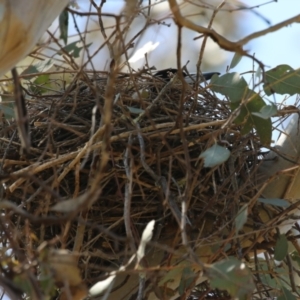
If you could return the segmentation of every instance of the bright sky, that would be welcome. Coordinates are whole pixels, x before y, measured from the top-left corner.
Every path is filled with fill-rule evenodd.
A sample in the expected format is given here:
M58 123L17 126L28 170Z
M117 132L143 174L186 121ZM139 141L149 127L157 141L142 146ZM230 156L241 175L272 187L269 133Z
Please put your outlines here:
M300 35L300 23L294 23L293 25L284 28L276 32L266 35L251 42L248 47L251 53L255 53L256 57L266 65L272 67L281 64L289 64L291 67L296 68L300 67L299 55L300 41L299 37ZM296 0L278 0L278 2L269 3L256 9L257 11L271 22L271 26L295 16L300 13L300 1ZM253 14L249 14L249 19L245 21L251 26L251 32L253 32L267 28L268 26L263 20ZM250 70L253 62L248 59L244 58L240 65L236 68L240 71ZM245 2L251 5L267 2L268 1L248 0Z
M300 24L295 24L264 36L251 42L246 48L251 53L255 53L256 57L268 66L273 67L279 64L288 64L295 68L300 66L298 61L300 41L299 37L300 31ZM300 0L277 0L277 2L270 0L243 0L247 5L252 6L261 5L254 10L271 22L271 26L288 19L300 13ZM245 13L245 18L241 21L241 25L244 35L260 30L268 28L270 26L261 18L250 11ZM105 4L103 8L105 12L119 13L124 4L124 0L108 0ZM252 62L250 59L244 58L236 70L242 72L252 69ZM89 3L89 1L83 0L77 0L79 6L86 10L88 9L85 4ZM151 39L149 35L149 39L138 46L141 48ZM166 33L171 34L171 29ZM164 34L164 32L160 32L158 34ZM171 53L174 49L170 49ZM157 51L156 55L160 55ZM221 70L221 72L226 70Z

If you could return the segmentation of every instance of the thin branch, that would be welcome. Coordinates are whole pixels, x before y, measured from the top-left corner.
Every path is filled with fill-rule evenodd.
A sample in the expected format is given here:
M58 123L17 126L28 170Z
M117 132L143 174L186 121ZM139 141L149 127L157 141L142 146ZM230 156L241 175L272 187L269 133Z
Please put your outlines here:
M168 0L172 12L174 17L175 22L180 26L185 27L197 32L205 35L209 37L219 45L223 49L229 51L236 52L245 56L248 53L242 47L252 40L278 30L291 24L300 22L300 15L291 18L279 23L264 30L258 31L254 33L249 35L242 39L236 42L231 42L233 41L228 40L214 30L201 26L197 25L181 15L179 6L175 0Z

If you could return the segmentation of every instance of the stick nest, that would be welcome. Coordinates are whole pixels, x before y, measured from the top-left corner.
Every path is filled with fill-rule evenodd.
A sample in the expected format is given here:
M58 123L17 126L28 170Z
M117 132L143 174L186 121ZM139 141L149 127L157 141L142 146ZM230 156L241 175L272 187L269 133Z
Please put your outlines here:
M114 79L112 83L104 77L84 78L76 81L64 92L44 96L34 95L28 103L32 149L28 155L20 155L20 142L16 130L16 125L4 121L2 128L2 195L5 214L2 219L3 249L10 248L19 261L25 264L24 255L34 261L40 261L41 247L70 250L76 253L82 278L88 286L102 279L104 272L122 264L134 253L139 244L143 230L149 221L156 220L153 241L158 245L168 241L168 245L174 249L182 245L180 225L185 223L183 230L189 241L189 247L218 240L220 248L207 261L211 263L223 259L229 254L244 257L248 253L242 241L252 239L252 251L257 247L259 240L242 231L240 238L235 238L234 230L237 215L243 205L253 199L259 188L256 178L261 148L256 133L241 135L240 128L234 124L229 105L225 100L221 100L204 85L198 89L185 87L176 78L167 84L149 75L139 73ZM198 156L216 143L232 152L230 158L219 166L207 168ZM252 231L261 229L262 223L254 205L248 217L248 223ZM229 252L225 248L229 243L232 247ZM264 234L273 228L264 228Z

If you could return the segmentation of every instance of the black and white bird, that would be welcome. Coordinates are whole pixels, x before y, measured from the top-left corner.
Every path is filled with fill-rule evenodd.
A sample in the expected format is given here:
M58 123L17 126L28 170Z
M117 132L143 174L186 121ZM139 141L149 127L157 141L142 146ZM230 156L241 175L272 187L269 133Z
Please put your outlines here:
M168 68L166 69L160 70L155 73L154 76L155 77L162 79L164 81L168 82L178 71L178 69L172 68ZM188 84L195 84L195 83L197 79L197 74L195 73L191 73L187 74L186 72L182 71L183 76L185 80ZM213 75L220 75L220 73L218 72L206 72L208 73L204 73L200 74L199 83L206 81L211 79Z

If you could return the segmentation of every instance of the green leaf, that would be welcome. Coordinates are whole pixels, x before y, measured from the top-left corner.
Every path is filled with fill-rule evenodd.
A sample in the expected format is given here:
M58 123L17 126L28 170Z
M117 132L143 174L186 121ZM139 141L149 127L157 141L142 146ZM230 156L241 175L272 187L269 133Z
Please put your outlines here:
M287 207L291 204L289 202L283 199L271 198L263 199L265 198L258 198L258 202L271 205L281 207Z
M182 273L185 268L188 267L186 264L179 264L179 265L175 267L170 269L170 271L169 271L161 278L159 282L159 286L165 285L165 284L169 282L173 282L174 278L179 277Z
M297 300L297 297L294 295L293 295L291 291L284 287L281 289L282 295L277 298L277 300Z
M248 214L248 206L246 205L244 205L239 211L235 219L235 227L237 235L238 233L243 227L247 220Z
M4 114L6 119L9 120L15 118L14 102L13 102L11 97L5 95L1 96L2 100L2 102L0 104L0 109Z
M129 111L131 114L138 115L144 112L144 110L141 110L143 109L127 106L126 107Z
M254 115L258 117L262 118L266 120L273 116L277 114L277 109L276 105L272 104L271 105L267 105L263 106L259 112L253 112L252 115Z
M21 74L21 75L25 75L36 74L31 77L26 76L26 80L29 80L37 76L35 75L38 73L44 72L49 69L53 66L52 60L50 59L28 66Z
M246 297L251 295L254 290L255 286L253 282L252 274L246 265L235 258L231 257L229 259L220 261L212 265L206 269L206 273L210 280L210 287L222 290L226 290L233 298L242 299L246 299Z
M69 17L68 12L67 10L63 10L59 17L60 39L61 38L64 42L65 46L67 43L68 37L68 33Z
M213 91L220 93L228 97L231 103L230 104L232 110L240 108L239 115L236 117L235 122L238 125L242 126L241 133L245 134L249 133L252 129L256 129L258 135L262 144L263 145L267 146L271 143L272 129L271 118L265 119L257 116L252 113L261 113L262 108L266 106L266 104L260 96L252 90L248 88L246 81L237 73L230 73L219 77L212 78L211 81L210 86Z
M34 299L35 292L34 288L30 279L28 275L27 277L25 272L22 273L17 275L13 278L13 280L14 284L25 293L27 294L27 296L31 298L33 296Z
M241 77L239 73L229 73L222 76L213 76L210 82L210 86L211 90L212 90L228 97L232 103L236 103L234 102L240 103L242 99L244 99L248 98L248 93L249 91L247 83L244 79L245 78Z
M241 60L243 56L236 52L234 55L230 65L230 69L231 69L237 66L238 64Z
M260 279L264 286L269 288L272 289L277 289L280 283L281 286L281 282L279 277L277 277L278 274L276 273L274 277L274 274L269 274L271 273L269 267L269 262L267 263L265 259L258 257L258 267L260 271Z
M186 291L186 290L190 288L194 281L197 276L190 267L186 267L185 269L184 267L182 274L180 282L178 289L179 295L183 295Z
M42 94L48 91L51 86L50 79L50 75L48 74L42 74L35 79L30 87L32 93L35 94Z
M50 266L45 266L45 264L42 264L42 266L40 266L41 273L39 276L39 282L41 289L43 292L45 294L51 296L49 295L55 296L56 289L55 285L55 281L53 277L53 272L52 274Z
M84 47L78 47L76 44L80 42L79 40L74 42L73 42L65 46L63 49L75 58L79 58L80 54L80 52ZM58 51L57 54L62 55L63 55L63 51ZM91 43L86 45L84 46L87 47L88 47L93 43Z
M27 67L21 74L22 75L26 75L39 73L40 72L37 65L31 65ZM27 77L27 79L29 78L31 77Z
M221 164L228 160L228 159L230 156L230 151L227 149L218 145L219 144L216 144L214 145L203 152L199 157L204 159L204 167L209 167L211 168Z
M276 260L281 261L284 259L288 252L288 243L287 239L285 235L280 235L276 242L275 248L274 251L274 257Z
M297 262L297 263L300 268L300 256L298 252L297 251L293 251L290 255L293 261Z
M230 243L226 243L224 246L223 242L219 242L214 243L214 244L210 246L211 251L215 252L219 251L220 247L222 247L222 251L225 252L229 251L232 247L232 244Z
M259 95L249 89L247 94L252 96L241 106L240 112L236 119L235 118L235 123L242 126L241 134L246 134L250 132L254 128L255 128L260 138L261 144L267 146L271 143L272 130L272 126L271 119L263 119L252 114L258 112L265 106L265 102L263 100ZM236 109L240 105L237 103L231 103L232 110Z
M300 69L295 70L287 65L280 65L270 70L265 73L265 81L264 88L266 95L270 95L274 93L283 94L287 94L292 95L300 93Z

